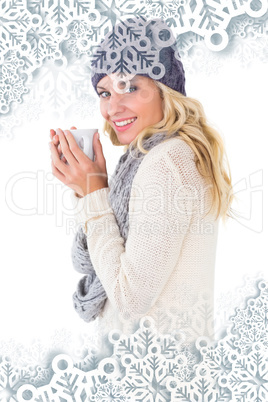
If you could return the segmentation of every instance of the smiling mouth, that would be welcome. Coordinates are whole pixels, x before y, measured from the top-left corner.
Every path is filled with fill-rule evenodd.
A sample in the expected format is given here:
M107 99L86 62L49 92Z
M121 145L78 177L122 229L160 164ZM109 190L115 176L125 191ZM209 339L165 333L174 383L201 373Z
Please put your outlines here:
M127 119L119 122L113 122L116 127L123 127L128 125L134 122L137 118L138 117L135 117L131 119Z

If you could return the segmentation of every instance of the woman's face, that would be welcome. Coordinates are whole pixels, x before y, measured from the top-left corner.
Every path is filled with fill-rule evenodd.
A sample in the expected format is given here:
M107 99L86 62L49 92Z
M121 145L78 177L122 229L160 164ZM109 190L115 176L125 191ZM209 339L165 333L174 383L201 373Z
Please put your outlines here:
M163 118L162 101L158 88L151 78L138 75L130 75L121 79L114 74L102 78L97 85L97 89L100 99L100 110L102 115L113 128L120 143L124 145L131 143L143 129L150 125L157 123Z

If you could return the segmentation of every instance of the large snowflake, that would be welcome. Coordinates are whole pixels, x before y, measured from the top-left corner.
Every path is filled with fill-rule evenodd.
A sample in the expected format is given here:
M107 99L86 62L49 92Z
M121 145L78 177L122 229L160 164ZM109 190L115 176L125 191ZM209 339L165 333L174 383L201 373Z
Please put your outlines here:
M31 13L27 9L26 0L6 0L0 2L0 57L5 54L8 50L12 50L20 47L22 43L26 42L26 38L27 32L32 24L32 17Z

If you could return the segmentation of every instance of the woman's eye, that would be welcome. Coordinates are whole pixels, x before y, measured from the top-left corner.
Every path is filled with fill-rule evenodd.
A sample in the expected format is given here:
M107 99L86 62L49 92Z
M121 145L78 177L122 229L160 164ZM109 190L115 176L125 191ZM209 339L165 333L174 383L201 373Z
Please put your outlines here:
M110 92L106 91L101 91L103 92L98 93L99 97L106 98L110 95ZM137 90L137 87L133 86L131 87L129 87L128 90L124 91L126 92L130 92L131 93L136 90Z
M107 98L105 97L108 97L103 95L105 94L109 94L109 92L107 91L103 91L99 93L98 92L99 97Z
M134 91L138 88L134 86L133 86L129 88L129 92L132 92L132 88Z

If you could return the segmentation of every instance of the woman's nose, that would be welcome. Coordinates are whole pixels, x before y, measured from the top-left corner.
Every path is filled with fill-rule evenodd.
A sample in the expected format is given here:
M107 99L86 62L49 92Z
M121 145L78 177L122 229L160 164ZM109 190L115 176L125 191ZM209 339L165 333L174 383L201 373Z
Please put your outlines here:
M124 110L124 106L123 102L122 95L118 94L114 95L112 94L109 99L108 102L108 106L107 111L110 116L112 116Z

